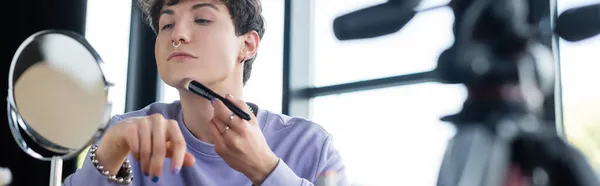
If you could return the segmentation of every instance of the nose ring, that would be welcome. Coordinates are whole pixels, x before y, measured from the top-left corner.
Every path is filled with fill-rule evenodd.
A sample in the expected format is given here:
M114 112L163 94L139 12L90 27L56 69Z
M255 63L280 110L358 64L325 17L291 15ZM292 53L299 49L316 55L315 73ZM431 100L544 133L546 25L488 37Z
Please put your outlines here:
M179 41L175 41L172 43L173 47L178 48L181 44L181 42Z

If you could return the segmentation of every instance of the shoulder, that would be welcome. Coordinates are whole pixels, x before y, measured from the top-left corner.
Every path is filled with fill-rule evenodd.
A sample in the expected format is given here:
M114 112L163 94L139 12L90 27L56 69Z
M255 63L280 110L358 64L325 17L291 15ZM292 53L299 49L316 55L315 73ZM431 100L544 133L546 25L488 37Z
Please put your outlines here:
M334 147L333 142L332 135L319 124L313 121L300 117L294 117L282 114L278 114L266 111L259 111L259 122L264 123L263 132L268 144L271 148L298 176L314 181L320 172L326 169L331 169L338 170L338 166L343 166L343 162L337 158L339 154L338 150Z
M317 162L325 151L334 150L329 147L332 145L332 135L319 124L313 121L300 117L296 117L265 111L261 111L259 114L262 130L267 141L273 150L279 155L294 157L308 155L314 158L313 161Z
M302 117L296 117L283 114L280 114L264 110L261 110L259 113L260 122L263 123L263 132L265 132L265 135L274 134L283 134L287 135L291 137L309 137L312 139L323 142L332 135L327 131L319 124L315 122Z
M109 125L128 118L137 117L148 116L154 114L160 114L167 119L176 119L179 115L181 107L179 101L175 101L171 103L164 103L158 102L152 103L141 109L127 112L121 114L117 114L111 117L111 120L109 121Z

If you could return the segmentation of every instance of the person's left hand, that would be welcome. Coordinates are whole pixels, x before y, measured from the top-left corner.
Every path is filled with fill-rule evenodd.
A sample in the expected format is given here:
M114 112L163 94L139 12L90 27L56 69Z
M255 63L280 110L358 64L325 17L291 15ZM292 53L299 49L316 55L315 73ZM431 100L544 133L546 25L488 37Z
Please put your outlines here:
M256 185L260 185L275 168L278 163L279 159L269 147L264 137L255 117L249 109L245 102L234 98L230 95L226 95L226 98L251 116L251 120L247 121L239 117L227 108L222 101L215 99L213 103L214 111L212 122L211 131L214 137L215 149L216 153L222 157L229 166L245 175Z

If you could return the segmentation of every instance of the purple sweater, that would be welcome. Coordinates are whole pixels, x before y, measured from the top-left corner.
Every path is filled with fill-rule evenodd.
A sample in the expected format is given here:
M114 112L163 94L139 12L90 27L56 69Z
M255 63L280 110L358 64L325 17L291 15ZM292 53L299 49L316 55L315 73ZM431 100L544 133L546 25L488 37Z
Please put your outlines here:
M257 120L269 146L280 159L279 163L271 174L264 181L263 186L309 186L316 182L319 175L325 171L337 171L337 185L349 185L344 173L345 168L338 151L333 147L331 135L318 125L305 119L278 114L259 109L257 113ZM196 157L196 164L191 167L183 167L179 175L174 175L170 170L170 159L166 157L162 175L157 183L153 183L150 177L145 177L140 169L139 162L129 156L133 169L134 178L131 185L137 186L150 185L189 186L248 186L252 185L251 181L243 174L229 167L220 156L215 153L214 146L201 141L194 137L185 126L182 119L181 104L177 101L170 104L160 103L154 103L143 109L115 116L109 122L109 127L121 120L129 117L144 116L159 113L168 119L174 119L178 122L186 142L188 151ZM85 186L118 185L107 180L91 163L87 155L83 167L65 179L64 186Z

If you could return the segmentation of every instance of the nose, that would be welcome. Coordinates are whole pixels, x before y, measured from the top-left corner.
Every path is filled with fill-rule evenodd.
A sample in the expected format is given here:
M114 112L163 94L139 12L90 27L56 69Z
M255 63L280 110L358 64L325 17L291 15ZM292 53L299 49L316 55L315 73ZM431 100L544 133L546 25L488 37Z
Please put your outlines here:
M171 36L172 42L177 42L183 44L187 44L191 42L191 30L188 25L188 24L183 21L179 21L179 23L175 24L171 33Z

